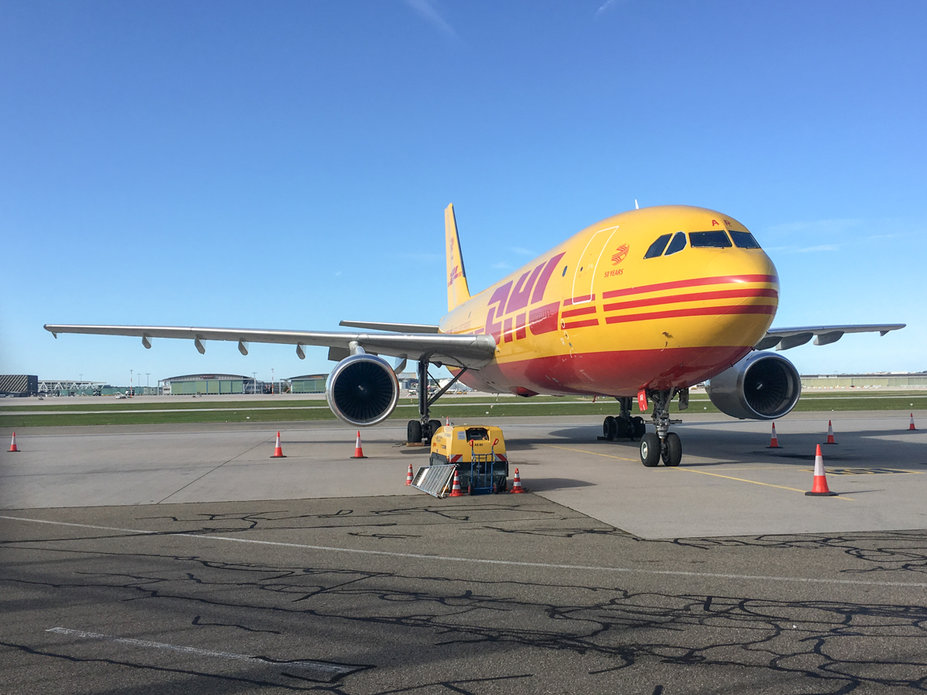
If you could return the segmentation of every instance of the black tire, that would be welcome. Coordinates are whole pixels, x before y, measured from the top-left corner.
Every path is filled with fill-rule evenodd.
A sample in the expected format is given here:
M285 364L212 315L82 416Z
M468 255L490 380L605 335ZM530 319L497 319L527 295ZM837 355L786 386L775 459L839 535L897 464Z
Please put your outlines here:
M661 456L661 443L657 433L645 433L641 440L640 447L639 447L641 462L645 467L654 467L659 464Z
M421 422L416 420L409 420L407 426L407 443L412 444L417 444L422 442L422 431Z
M606 416L603 422L603 436L608 441L614 441L617 436L617 432L618 424L616 418L613 416Z
M646 431L646 426L643 418L639 416L635 416L631 421L632 425L632 432L630 435L630 439L639 439L643 437Z
M679 436L673 432L669 432L665 437L662 458L664 465L674 467L680 464L682 456L682 445Z

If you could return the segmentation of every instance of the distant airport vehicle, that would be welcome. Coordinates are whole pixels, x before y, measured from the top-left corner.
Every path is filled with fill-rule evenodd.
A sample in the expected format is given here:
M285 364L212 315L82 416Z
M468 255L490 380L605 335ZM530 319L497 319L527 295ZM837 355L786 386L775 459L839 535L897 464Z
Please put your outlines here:
M428 365L446 366L456 377L435 393L418 388L419 419L408 421L408 442L429 442L441 423L429 418L430 406L459 380L474 389L530 396L541 394L583 394L617 399L619 412L603 421L603 437L640 439L640 459L645 466L678 465L682 457L682 441L670 428L669 404L675 397L685 410L690 386L707 380L710 399L723 412L736 418L779 419L798 403L801 387L798 371L787 359L766 349L787 349L814 340L818 346L834 342L847 333L898 330L905 324L846 325L769 329L778 306L779 284L775 266L746 227L732 217L713 210L687 206L660 206L625 212L588 227L484 291L471 297L461 252L453 206L444 210L448 313L437 325L341 321L361 332L323 332L155 326L45 325L51 333L80 333L137 336L148 349L152 338L190 338L202 355L205 340L237 341L240 353L248 354L248 342L293 344L302 360L305 346L328 346L330 359L337 362L325 386L329 405L338 417L354 426L381 423L396 407L400 390L397 377L409 359L418 360L418 384L428 384ZM642 416L631 416L635 400L641 413L650 412L654 431L647 431ZM392 366L379 355L399 357L399 364Z

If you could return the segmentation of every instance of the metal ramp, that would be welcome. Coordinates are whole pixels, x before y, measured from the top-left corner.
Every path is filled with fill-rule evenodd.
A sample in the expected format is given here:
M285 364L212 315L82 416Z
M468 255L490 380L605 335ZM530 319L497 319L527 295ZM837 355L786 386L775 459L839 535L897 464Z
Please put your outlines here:
M445 497L448 493L453 475L457 466L453 464L444 464L423 467L419 469L417 473L413 479L412 486L437 498Z

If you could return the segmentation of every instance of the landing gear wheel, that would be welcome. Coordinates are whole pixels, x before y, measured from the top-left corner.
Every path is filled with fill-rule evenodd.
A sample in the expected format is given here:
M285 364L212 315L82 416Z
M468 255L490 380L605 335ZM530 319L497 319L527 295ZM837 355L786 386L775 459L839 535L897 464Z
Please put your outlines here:
M646 426L643 418L639 416L635 416L631 421L631 434L629 435L631 439L639 439L643 437L646 431Z
M680 437L674 432L669 432L665 437L662 458L664 465L674 467L680 464L682 456L682 447Z
M426 425L423 429L424 439L425 444L430 445L432 438L436 432L442 427L441 421L434 419L428 421Z
M659 464L661 456L661 443L657 434L652 432L643 434L640 445L640 453L641 463L647 467L654 467Z
M608 416L604 418L603 427L603 436L608 441L614 441L617 436L618 425L617 420L614 416Z
M421 422L417 420L409 420L407 426L407 444L420 444L422 441L422 429Z

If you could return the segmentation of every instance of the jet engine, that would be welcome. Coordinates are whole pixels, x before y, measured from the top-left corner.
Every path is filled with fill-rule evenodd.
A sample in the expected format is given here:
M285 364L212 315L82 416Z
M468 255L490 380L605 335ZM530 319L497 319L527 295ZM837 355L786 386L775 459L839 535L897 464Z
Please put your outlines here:
M339 362L329 376L326 383L326 394L329 406L334 414L351 425L363 426L376 424L387 418L396 407L399 395L399 384L394 371L386 361L378 356L367 354L354 354Z
M801 391L800 377L794 365L784 357L770 352L752 352L727 370L711 378L707 388L711 402L720 410L730 416L743 419L777 419L789 413L798 402Z

